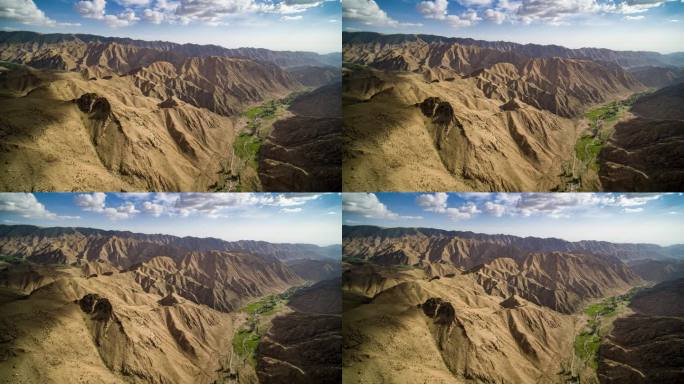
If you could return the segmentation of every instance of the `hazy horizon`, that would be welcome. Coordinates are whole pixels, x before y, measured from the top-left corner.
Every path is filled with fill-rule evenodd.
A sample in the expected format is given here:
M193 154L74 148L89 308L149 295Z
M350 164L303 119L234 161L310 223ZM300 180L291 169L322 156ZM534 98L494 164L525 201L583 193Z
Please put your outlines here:
M251 46L241 46L229 47L224 45L207 43L208 44L194 43L190 41L184 42L165 40L155 40L118 35L111 35L75 32L62 32L58 31L52 32L39 32L28 29L22 30L0 30L0 32L22 32L37 33L43 35L55 34L76 35L86 35L97 36L107 38L124 39L141 40L139 41L153 42L179 44L181 45L186 44L191 44L203 46L211 46L209 45L217 46L228 49L253 48L256 49L267 49L272 51L285 52L310 52L322 55L341 53L341 50L326 52L320 52L300 50L280 50Z
M44 227L81 227L149 234L163 234L183 237L188 236L204 238L212 237L228 241L248 240L265 241L272 243L303 243L323 246L340 244L341 235L340 214L340 195L332 193L118 193L1 193L0 198L0 223L8 225L34 225Z
M181 44L190 43L203 45L212 44L228 48L252 47L281 51L308 51L322 54L340 52L341 34L340 3L335 0L246 0L238 2L228 2L216 0L197 2L186 0L173 1L165 0L84 0L78 1L8 0L0 3L0 31L17 31L28 30L40 33L74 33L121 37L153 41L167 41Z
M384 36L397 35L421 35L436 36L448 38L455 38L479 40L483 41L512 43L524 45L557 46L573 49L585 49L589 48L594 49L608 49L616 51L629 52L656 52L665 55L669 54L684 53L684 47L680 51L664 52L660 52L653 50L643 49L645 50L617 50L605 47L597 46L584 46L572 47L558 44L550 43L522 42L503 39L492 39L478 38L467 35L450 35L452 36L429 33L396 32L385 33L369 30L345 30L342 32L355 33L377 33Z
M614 50L653 51L665 54L684 51L684 3L680 1L587 0L457 0L408 1L370 0L343 0L343 30L351 32L360 31L370 31L388 34L403 33L430 34L449 37L462 37L493 41L505 41L523 44L559 45L569 48L604 48Z
M467 231L491 235L501 234L524 237L557 238L569 241L596 240L617 243L649 243L665 246L682 244L681 235L684 231L684 222L680 219L684 212L684 194L569 193L344 193L343 198L343 225L373 225L381 227L426 228Z

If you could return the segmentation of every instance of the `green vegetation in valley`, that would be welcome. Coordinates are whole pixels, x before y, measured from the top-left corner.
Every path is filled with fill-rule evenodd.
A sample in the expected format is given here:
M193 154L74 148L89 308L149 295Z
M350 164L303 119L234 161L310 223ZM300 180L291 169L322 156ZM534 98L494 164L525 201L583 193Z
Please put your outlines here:
M25 262L25 259L22 258L17 256L7 255L0 255L0 262L4 262L12 264L20 264Z
M605 329L612 322L612 318L616 316L620 310L628 306L634 296L640 288L633 288L628 293L621 295L607 298L597 303L592 304L586 307L584 312L589 318L587 324L580 334L576 336L574 343L574 349L576 356L594 370L598 367L598 352Z
M270 100L246 110L240 114L247 121L233 143L233 154L221 162L221 168L218 173L220 179L209 188L216 193L220 191L238 192L260 189L260 181L258 177L258 155L262 144L270 134L274 123L283 117L294 100L308 90L303 91L293 92L281 99Z
M293 92L284 98L275 100L268 101L258 106L253 107L244 112L242 115L248 119L247 126L248 131L252 134L264 138L269 134L270 129L263 130L259 128L270 128L273 121L289 108L294 99L307 92Z
M572 165L564 168L561 175L566 181L565 187L561 186L558 191L567 190L571 191L592 189L597 187L599 167L599 155L603 147L613 134L615 125L625 112L629 110L636 100L641 96L652 91L636 93L623 100L611 102L587 111L583 116L588 120L589 128L577 141L575 145L575 160Z
M244 160L255 168L257 167L257 157L262 143L262 139L257 136L246 134L240 134L236 139L233 144L234 150L235 155Z
M343 68L345 68L351 70L362 70L368 67L365 66L357 63L345 62L343 64Z
M0 66L12 70L18 69L23 67L23 65L18 63L7 61L0 60Z
M282 293L265 296L242 307L241 311L248 314L248 318L246 324L234 335L233 342L233 349L240 357L245 358L250 365L255 366L256 362L256 350L262 337L267 331L270 324L270 317L276 315L289 300L294 293L303 287L292 287Z
M366 263L367 262L363 259L358 257L350 256L343 256L342 259L342 261L349 264L358 265L362 265Z
M240 329L235 335L233 339L233 349L238 355L247 359L250 365L255 366L256 362L256 350L261 338L261 336L256 332L251 331L244 329Z

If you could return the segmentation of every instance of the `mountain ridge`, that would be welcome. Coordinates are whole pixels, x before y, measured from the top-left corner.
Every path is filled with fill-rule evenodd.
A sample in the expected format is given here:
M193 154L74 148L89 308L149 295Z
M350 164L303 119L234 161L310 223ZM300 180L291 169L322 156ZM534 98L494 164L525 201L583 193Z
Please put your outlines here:
M267 58L269 53L282 56L281 63L285 62L290 66L296 66L299 61L288 60L286 56L295 55L303 55L309 60L322 60L318 63L334 67L338 61L334 58L340 54L336 52L324 54L305 51L275 51L263 48L253 48L249 47L229 48L211 44L197 44L187 43L183 44L158 40L150 41L138 39L115 37L110 37L88 34L69 34L55 33L45 34L29 31L0 31L0 44L10 42L24 43L38 40L38 43L45 44L79 40L88 43L103 43L113 42L132 45L142 48L149 48L167 51L180 51L189 56L208 56L217 55L250 58L262 57L262 59ZM274 62L278 60L271 58Z
M447 37L435 35L417 34L383 34L372 32L351 32L343 31L343 44L356 43L370 43L374 42L388 44L397 44L422 40L429 43L435 42L444 43L455 43L492 48L499 47L498 50L505 50L523 52L529 56L540 57L557 56L571 58L585 58L595 60L602 55L614 54L615 59L619 59L621 54L627 57L623 58L627 63L632 63L628 57L632 55L649 55L651 60L661 57L666 60L658 64L666 64L674 62L680 66L684 65L684 52L676 52L665 54L649 51L619 51L606 48L583 47L574 49L552 44L539 44L529 43L525 44L503 41L496 41L480 40L469 38ZM544 55L531 53L545 50L554 54L548 53ZM639 66L645 64L634 62L632 66Z

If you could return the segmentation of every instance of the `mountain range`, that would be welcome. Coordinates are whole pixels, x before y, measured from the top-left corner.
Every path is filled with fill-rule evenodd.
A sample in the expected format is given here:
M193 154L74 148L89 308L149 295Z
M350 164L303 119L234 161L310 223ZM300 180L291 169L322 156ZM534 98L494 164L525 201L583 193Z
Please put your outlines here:
M602 157L620 123L640 115L632 105L653 88L670 89L664 93L681 93L677 85L684 80L682 54L663 55L652 52L624 52L590 48L574 50L556 46L525 45L423 35L386 35L362 32L345 32L343 36L344 75L343 90L345 141L343 184L346 190L576 191L644 189L639 183L632 188L625 182L618 187L598 173L607 166ZM654 157L646 166L630 158L622 169L630 167L647 179L642 183L654 190L673 188L650 169L653 161L669 172L678 173L681 167L668 159L676 156L677 151L669 147L658 157ZM677 127L652 136L657 145L677 140L681 119L667 122ZM664 108L655 108L650 114L666 118ZM586 145L590 138L596 152L591 152ZM392 172L378 172L383 166L389 166Z
M248 48L230 49L219 47L67 34L41 34L30 32L0 32L0 95L3 99L0 128L6 137L0 155L10 171L1 180L5 190L139 190L263 190L259 175L260 144L267 139L272 121L279 122L292 116L288 108L292 100L318 88L339 82L339 55L320 55L309 52L282 52ZM294 147L290 158L281 160L284 167L305 170L294 190L314 190L309 186L323 173L340 173L327 162L336 160L335 144L339 142L339 124L328 123L325 130L308 121L301 125L310 146L317 147L324 164L315 166ZM328 181L314 186L316 190L330 190L335 187ZM286 174L267 175L277 185ZM255 133L254 125L267 125ZM257 146L246 146L246 138ZM302 98L298 102L303 105L308 99ZM36 111L27 118L27 111Z
M340 279L339 246L320 247L308 244L277 244L260 241L227 242L219 239L154 235L86 228L46 228L19 225L0 227L0 327L4 336L0 348L0 378L4 381L27 381L48 380L67 383L73 376L93 381L118 383L141 381L154 383L185 382L213 383L219 380L258 383L265 369L249 361L271 361L272 349L246 356L237 340L256 326L270 328L268 337L283 343L301 343L294 338L316 333L318 342L309 345L310 350L320 354L319 360L287 354L280 360L285 368L308 372L296 382L305 382L311 377L337 377L339 364L332 363L340 356L330 346L332 341L339 343L339 314L330 313L330 279ZM270 305L271 314L261 311L256 324L250 308L255 305ZM284 380L290 373L275 368L269 374L276 380ZM300 329L293 334L290 325L281 330L278 324L289 324L293 316ZM288 306L289 295L299 289L305 289L292 297L292 307Z
M652 285L681 278L684 247L680 245L622 244L599 241L568 242L562 239L493 235L425 228L383 228L371 226L343 226L343 234L344 382L360 382L366 380L397 382L421 380L433 382L458 383L470 381L512 383L618 382L627 375L634 382L647 382L634 375L628 365L652 378L662 373L671 378L679 376L673 369L677 359L668 359L658 364L659 354L647 342L630 339L625 332L643 319L631 317L631 303L636 306ZM668 328L663 319L648 331L658 334L671 351L682 346L677 336L682 332ZM620 352L620 346L637 345L650 356L648 361L638 361L632 355ZM606 348L610 356L587 351L587 337L592 337L596 350ZM650 300L650 311L661 310L671 304ZM617 328L611 332L613 320Z

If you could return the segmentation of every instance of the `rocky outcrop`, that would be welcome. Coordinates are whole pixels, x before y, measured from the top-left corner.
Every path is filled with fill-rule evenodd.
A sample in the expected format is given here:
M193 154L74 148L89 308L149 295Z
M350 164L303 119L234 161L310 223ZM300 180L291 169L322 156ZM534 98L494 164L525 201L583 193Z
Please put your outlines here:
M680 107L684 102L684 83L664 88L650 95L642 96L636 101L631 110L635 117L616 124L614 132L599 154L599 175L604 191L632 191L636 192L657 191L678 191L684 188L684 121L684 114Z
M91 315L92 320L107 322L112 318L113 312L112 304L107 298L94 294L87 294L77 301L81 309L85 313Z
M456 312L451 303L443 301L441 298L430 298L422 304L421 308L424 314L433 320L435 324L446 326L450 326L454 321L456 317Z
M229 312L237 309L250 300L272 293L281 292L292 286L300 284L302 280L275 258L234 252L207 251L209 252L191 252L176 261L168 257L155 257L132 269L136 280L146 292L167 296L173 293L193 302L206 305L220 311Z
M443 262L469 269L499 258L508 258L521 261L530 253L544 253L557 252L589 254L627 261L646 258L659 259L677 257L683 253L680 245L665 247L654 244L624 244L599 241L584 241L572 242L551 238L520 237L508 235L494 235L426 228L383 228L372 226L343 226L343 255L360 258L378 264L431 264Z
M213 238L179 237L167 235L155 235L118 231L110 231L88 228L39 227L27 225L0 225L0 253L14 256L37 263L52 264L64 264L79 263L84 267L87 261L92 264L86 272L97 273L113 271L112 267L123 269L137 268L141 263L161 255L166 255L168 259L174 262L180 259L193 250L198 252L215 251L223 251L257 255L270 259L286 260L307 259L329 260L340 257L340 245L324 247L309 244L280 244L261 241L242 241L230 242Z
M332 384L341 382L342 355L342 315L340 283L339 278L319 282L309 287L297 290L290 299L288 305L295 311L278 317L272 321L272 326L257 347L257 360L256 371L260 382L289 384L294 383L321 383Z
M290 109L296 116L275 122L272 131L261 147L258 155L259 167L258 166L259 178L264 189L271 191L339 191L341 187L342 129L342 117L340 104L341 84L335 83L318 89L294 100Z
M614 320L611 332L601 345L599 351L598 377L601 383L612 384L622 383L635 384L658 382L663 383L679 383L684 377L681 368L684 362L681 352L684 347L684 313L680 305L684 297L684 280L678 280L662 283L638 293L629 306L636 313Z

